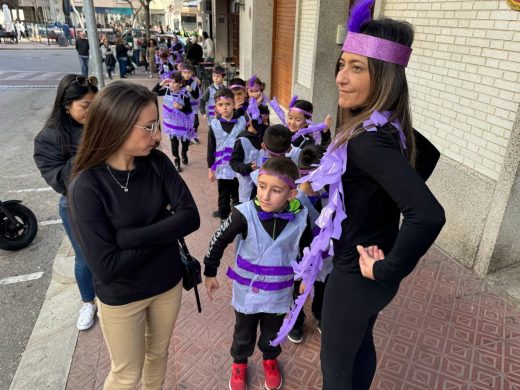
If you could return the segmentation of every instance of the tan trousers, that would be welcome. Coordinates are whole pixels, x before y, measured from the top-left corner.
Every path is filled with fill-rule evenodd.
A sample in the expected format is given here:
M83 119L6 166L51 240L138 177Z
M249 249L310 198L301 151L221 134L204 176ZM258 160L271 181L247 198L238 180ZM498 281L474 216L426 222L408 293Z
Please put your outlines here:
M102 330L111 358L111 370L104 384L104 390L113 390L134 389L142 374L142 390L160 390L164 382L168 356L168 348L176 319L180 308L182 292L182 280L173 288L159 295L146 299L119 306L111 306L99 302L98 313Z

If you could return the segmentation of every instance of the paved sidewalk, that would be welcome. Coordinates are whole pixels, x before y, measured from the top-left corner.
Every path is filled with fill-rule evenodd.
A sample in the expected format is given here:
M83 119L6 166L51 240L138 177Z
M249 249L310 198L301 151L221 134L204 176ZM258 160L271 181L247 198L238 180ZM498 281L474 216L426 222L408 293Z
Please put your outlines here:
M520 310L497 291L436 249L431 249L411 276L403 282L399 294L380 316L375 328L375 338L378 355L378 369L372 389L465 389L520 389ZM231 302L231 284L223 272L232 261L232 248L228 248L220 269L219 280L221 287L212 303L202 290L203 314L197 314L193 292L184 292L182 307L171 342L165 389L200 390L227 389L232 359L229 354L234 318ZM215 207L217 198L216 184L207 181L206 154L207 127L203 124L199 130L202 144L190 146L190 162L181 174L190 188L199 208L202 221L200 230L188 237L187 242L193 255L202 260L212 234L218 228L218 221L210 216ZM305 327L304 343L297 345L286 342L279 360L284 377L284 389L291 390L321 389L321 374L319 360L320 337L309 314ZM102 388L110 363L98 322L90 331L80 332L71 365L66 388L72 390L96 390ZM256 351L248 367L250 390L263 389L263 375L260 352ZM163 150L170 155L169 144L167 140L163 145Z

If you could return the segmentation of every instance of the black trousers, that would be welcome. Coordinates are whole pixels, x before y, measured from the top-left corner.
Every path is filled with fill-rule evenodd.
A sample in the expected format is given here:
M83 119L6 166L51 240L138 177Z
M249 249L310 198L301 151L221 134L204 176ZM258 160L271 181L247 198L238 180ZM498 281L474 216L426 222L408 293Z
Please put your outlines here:
M199 125L200 125L199 119L199 115L197 114L195 114L194 125L193 125L195 132L196 133L197 133Z
M324 390L369 390L376 368L376 354L372 331L379 312L393 299L398 290L399 284L389 287L383 286L356 273L345 274L334 269L328 278L324 296L322 316L321 363Z
M312 301L311 310L315 319L320 321L322 317L322 311L324 294L327 278L325 282L315 281L314 286L314 296ZM302 309L299 314L294 326L295 327L302 327L306 318L306 316L303 309ZM299 288L302 281L295 281L294 285L293 296L296 299L299 295Z
M189 147L190 141L188 140L184 141L180 141L179 138L175 137L171 137L171 144L172 154L175 159L179 159L179 144L180 142L182 146L181 150L183 157L187 154Z
M231 202L234 206L239 203L238 189L239 187L238 180L235 178L230 180L224 179L217 179L218 189L218 210L220 219L224 219L229 216L231 209Z
M275 338L284 320L285 314L258 313L252 314L245 314L235 311L236 319L232 345L230 351L235 363L246 363L248 358L253 354L257 336L257 329L260 325L260 335L258 341L258 346L263 355L263 359L274 359L279 356L282 350L280 345L274 347L269 345L270 341Z

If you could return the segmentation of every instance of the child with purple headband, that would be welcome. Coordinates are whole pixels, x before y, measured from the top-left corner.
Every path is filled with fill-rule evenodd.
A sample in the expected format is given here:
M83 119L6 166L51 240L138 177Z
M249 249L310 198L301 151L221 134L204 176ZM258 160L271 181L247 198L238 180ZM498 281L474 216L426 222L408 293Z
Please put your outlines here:
M196 134L200 123L198 115L199 111L199 103L201 92L201 85L200 81L194 74L194 70L193 66L189 63L183 63L178 65L178 68L183 78L183 85L190 97L190 102L194 116L194 122L193 127ZM199 139L196 136L192 141L193 143L198 144L200 143Z
M295 181L300 177L297 167L291 160L285 157L274 157L265 163L260 171L257 198L234 207L230 216L220 227L211 240L208 252L204 259L205 269L205 283L210 300L219 286L216 276L220 261L227 246L237 239L235 260L232 267L228 268L226 274L233 282L233 292L232 305L235 311L236 322L234 327L233 340L230 352L233 358L232 370L229 386L230 390L245 390L247 386L247 360L253 353L257 337L257 329L260 324L260 331L258 346L263 355L263 362L266 389L280 389L283 381L278 367L277 358L281 352L281 346L270 346L270 341L274 338L282 323L284 317L292 304L293 276L292 264L312 239L307 211L296 198L297 193Z
M270 125L269 114L270 116L269 109L267 105L268 99L264 94L265 82L263 82L254 74L247 82L247 90L248 100L243 106L243 110L247 113L252 120L262 123L268 126Z

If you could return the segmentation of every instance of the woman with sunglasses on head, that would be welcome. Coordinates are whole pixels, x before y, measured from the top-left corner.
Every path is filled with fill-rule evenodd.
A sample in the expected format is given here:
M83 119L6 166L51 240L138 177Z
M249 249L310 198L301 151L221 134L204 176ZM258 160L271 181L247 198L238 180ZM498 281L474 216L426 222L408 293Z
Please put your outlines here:
M70 182L72 167L77 152L90 104L98 91L97 80L93 75L88 78L80 75L67 74L60 82L53 108L43 128L36 137L34 143L34 159L44 179L57 193L61 194L59 202L59 211L65 231L74 249L75 255L75 276L83 304L80 310L77 326L79 330L89 329L93 324L96 310L95 297L92 275L85 261L82 250L78 244L71 229L69 204L67 187Z
M93 273L99 308L98 313L102 330L111 358L111 370L105 382L104 389L133 389L142 376L143 389L161 389L164 381L170 339L181 302L182 280L182 267L177 240L195 231L200 225L199 213L190 191L167 156L156 149L161 139L156 95L143 86L117 81L104 88L94 100L86 123L81 146L73 168L73 180L70 188L73 219L85 252L85 258Z

